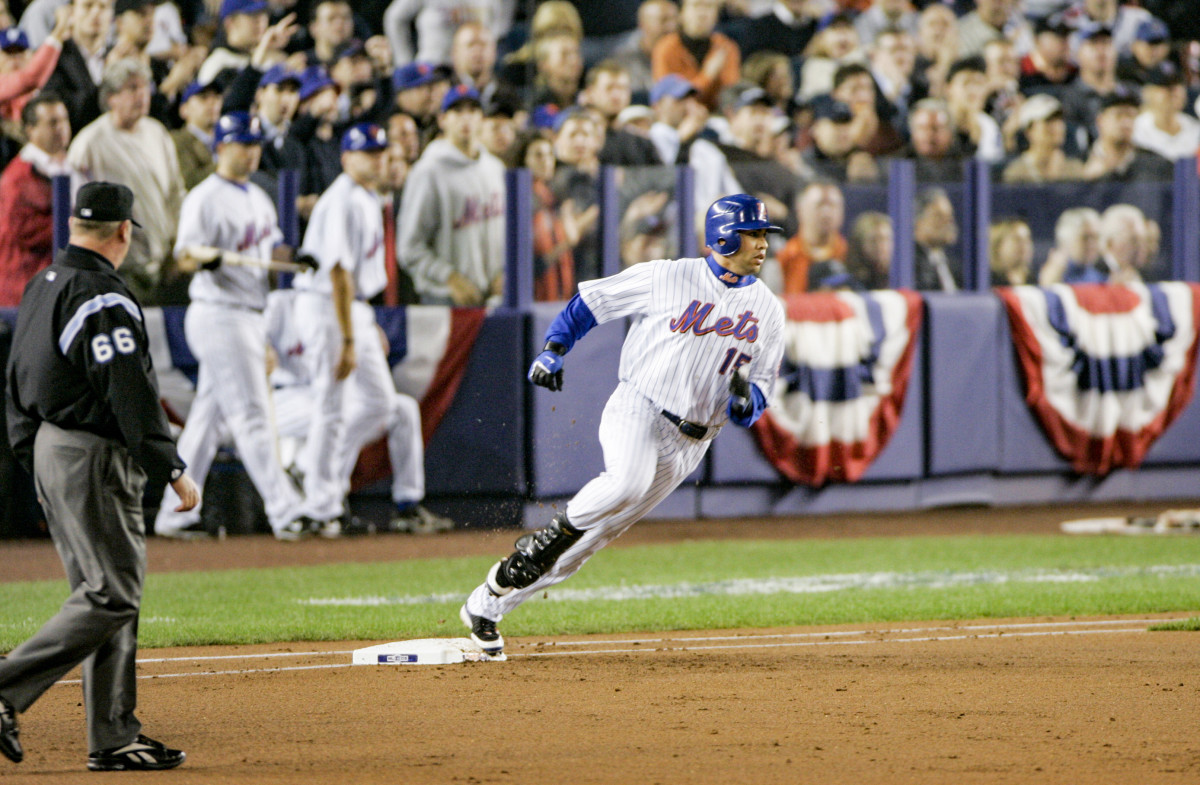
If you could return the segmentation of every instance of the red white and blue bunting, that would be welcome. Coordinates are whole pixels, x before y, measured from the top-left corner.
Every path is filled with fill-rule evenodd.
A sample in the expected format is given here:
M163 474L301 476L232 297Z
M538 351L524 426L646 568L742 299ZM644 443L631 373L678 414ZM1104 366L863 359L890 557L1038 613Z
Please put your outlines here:
M1119 467L1137 468L1153 443L1190 402L1196 384L1197 326L1200 322L1200 285L1184 283L1164 283L1148 285L1057 285L1046 288L1023 286L995 290L1007 308L1015 346L1026 385L1026 400L1055 448L1081 473L1104 475Z
M886 445L899 423L912 368L917 336L923 316L923 303L915 291L892 291L817 293L790 296L785 302L786 313L784 358L774 396L766 412L753 429L763 453L782 475L793 482L817 487L832 481L857 482Z

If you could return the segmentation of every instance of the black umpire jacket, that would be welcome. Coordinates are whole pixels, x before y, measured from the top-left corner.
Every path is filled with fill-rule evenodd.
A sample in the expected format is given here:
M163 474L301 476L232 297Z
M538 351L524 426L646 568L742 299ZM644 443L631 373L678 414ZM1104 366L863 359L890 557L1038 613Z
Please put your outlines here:
M147 475L147 489L159 489L185 468L177 453L159 397L142 309L109 260L92 251L72 245L61 251L51 266L36 275L27 286L22 299L7 372L8 435L16 457L31 472L35 436L43 420L66 430L81 430L114 440L125 446Z

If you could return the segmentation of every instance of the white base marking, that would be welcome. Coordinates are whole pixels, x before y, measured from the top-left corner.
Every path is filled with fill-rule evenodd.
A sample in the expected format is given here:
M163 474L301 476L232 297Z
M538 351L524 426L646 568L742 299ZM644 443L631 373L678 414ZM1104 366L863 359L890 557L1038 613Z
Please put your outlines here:
M629 646L633 644L663 644L657 647L575 649L568 651L538 651L508 654L509 659L565 656L723 650L930 642L962 640L1126 633L1145 633L1145 625L1185 618L1175 617L1055 622L1030 622L899 628L887 628L795 633L769 633L722 636L669 637L530 643L522 647L568 647ZM138 665L160 663L187 663L203 661L309 657L327 657L352 655L354 650L274 652L237 655L211 655L138 659ZM289 672L353 667L350 661L330 664L252 668L139 675L139 680ZM925 633L919 637L846 640L849 636L878 635L905 635ZM57 684L79 684L81 680L62 680ZM957 634L928 635L939 630ZM823 640L791 640L816 637ZM970 632L977 630L994 630L998 632ZM784 641L772 643L758 641ZM1060 629L1065 627L1084 629Z

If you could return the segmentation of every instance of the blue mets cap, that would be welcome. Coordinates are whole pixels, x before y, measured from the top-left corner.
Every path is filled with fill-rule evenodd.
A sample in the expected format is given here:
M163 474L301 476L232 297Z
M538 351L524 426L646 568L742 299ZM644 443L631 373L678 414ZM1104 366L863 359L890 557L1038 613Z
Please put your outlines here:
M229 16L235 14L248 14L267 13L269 10L269 4L264 0L223 0L220 7L219 14L219 19L223 21Z
M529 118L529 123L532 128L541 129L554 129L556 118L560 114L561 110L558 105L551 103L537 105L532 111Z
M393 76L393 88L398 91L410 89L423 86L438 81L448 80L450 76L449 70L442 66L427 62L416 61L395 69Z
M263 87L271 85L278 85L287 82L291 82L300 87L302 80L301 73L289 69L285 63L279 63L267 70L262 76L259 81L258 86Z
M322 66L311 66L302 73L300 79L300 101L306 100L320 91L327 88L336 88L336 84Z
M649 96L651 104L656 103L663 98L668 96L679 100L690 94L698 92L695 86L685 78L677 74L669 73L660 78L651 88Z
M358 123L347 130L344 134L341 141L341 151L346 152L376 152L386 149L388 144L386 133L379 125L372 123Z
M29 40L25 32L17 27L11 27L0 31L0 50L6 52L22 50L28 50L30 47Z
M1166 24L1156 17L1148 17L1139 24L1136 31L1136 40L1149 43L1161 43L1170 41L1171 37L1170 32Z
M466 85L461 84L453 87L448 91L443 98L441 105L441 112L446 112L465 102L472 102L478 107L482 108L482 102L478 91L473 88Z
M244 111L234 111L223 115L218 119L213 132L213 143L214 147L222 143L260 144L264 141L259 119Z
M211 82L207 84L202 84L194 80L186 86L181 94L180 103L185 103L197 94L208 92L220 94L222 91L219 85Z

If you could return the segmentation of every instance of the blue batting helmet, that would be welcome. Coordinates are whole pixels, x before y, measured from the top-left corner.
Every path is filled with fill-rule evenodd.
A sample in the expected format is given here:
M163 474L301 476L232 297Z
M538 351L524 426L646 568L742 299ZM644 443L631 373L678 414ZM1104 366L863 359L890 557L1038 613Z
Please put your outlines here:
M233 111L221 116L214 127L213 136L213 146L228 142L247 144L260 144L264 140L260 122L258 118L245 111Z
M750 194L734 194L717 200L708 209L705 220L705 242L713 252L725 256L733 254L740 248L741 238L739 232L765 229L769 232L783 232L781 228L770 223L764 203Z

